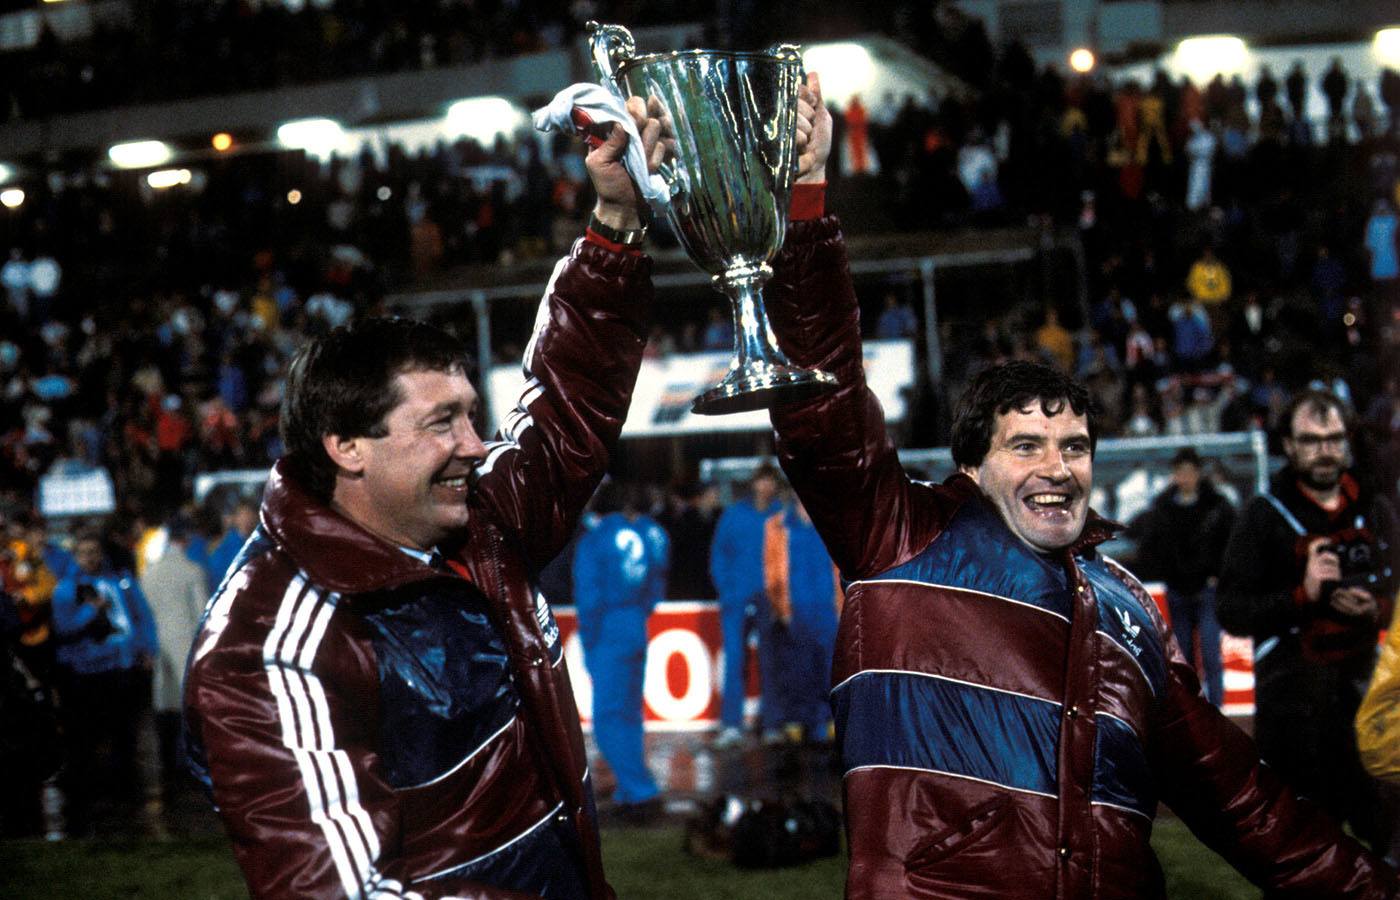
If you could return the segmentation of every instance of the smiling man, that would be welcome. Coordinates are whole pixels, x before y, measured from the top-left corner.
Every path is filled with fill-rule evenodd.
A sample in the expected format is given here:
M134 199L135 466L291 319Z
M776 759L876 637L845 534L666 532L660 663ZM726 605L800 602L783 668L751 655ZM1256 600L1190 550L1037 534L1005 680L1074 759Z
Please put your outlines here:
M843 764L849 868L845 895L851 898L1163 898L1165 881L1149 842L1159 801L1167 803L1205 842L1258 883L1298 897L1392 898L1395 874L1292 794L1262 765L1251 741L1202 696L1196 676L1139 581L1096 549L1116 528L1088 508L1098 424L1084 385L1045 365L1016 361L978 373L958 403L952 429L952 456L959 471L939 485L907 478L863 371L858 309L838 222L821 214L827 116L809 92L800 108L804 166L786 244L777 259L766 301L775 333L790 360L836 374L841 387L819 398L773 409L777 455L848 585L834 661L832 701Z
M186 724L194 767L213 795L254 898L546 898L600 900L614 896L604 878L587 760L557 625L530 581L568 540L619 436L640 364L652 291L649 260L627 242L641 232L636 189L620 162L628 138L620 127L586 158L598 199L592 225L551 277L524 360L527 386L496 440L484 443L475 429L478 401L463 343L433 326L401 319L367 319L307 344L291 365L281 414L287 454L273 468L256 528L207 608L191 652L185 691ZM665 153L656 110L649 118L631 107L653 168Z

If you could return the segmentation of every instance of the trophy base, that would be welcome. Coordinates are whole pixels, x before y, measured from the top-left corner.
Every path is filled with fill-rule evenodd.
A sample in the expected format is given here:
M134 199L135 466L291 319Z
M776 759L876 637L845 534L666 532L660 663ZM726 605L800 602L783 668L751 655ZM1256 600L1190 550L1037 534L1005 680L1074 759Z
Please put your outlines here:
M769 408L775 404L812 398L835 388L838 383L835 376L823 371L783 366L773 366L765 371L745 376L732 376L694 399L691 411L699 415L721 415Z

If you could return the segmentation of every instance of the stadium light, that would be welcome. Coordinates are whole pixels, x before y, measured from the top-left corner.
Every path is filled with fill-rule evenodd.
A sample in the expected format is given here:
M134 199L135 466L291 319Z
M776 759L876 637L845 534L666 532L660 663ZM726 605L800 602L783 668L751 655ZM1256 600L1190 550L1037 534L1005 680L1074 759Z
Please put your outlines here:
M346 133L340 124L324 117L289 121L278 127L277 136L279 143L287 149L301 149L315 156L324 157L344 148L346 144Z
M1096 64L1095 54L1087 48L1080 47L1074 50L1070 55L1068 61L1072 70L1080 74L1086 74L1093 70Z
M803 56L805 70L820 73L824 100L843 107L854 95L868 92L876 81L876 67L868 48L858 43L848 42L815 44L805 49Z
M1186 75L1196 82L1207 82L1217 74L1230 75L1244 73L1250 60L1250 51L1242 39L1229 35L1212 35L1184 39L1178 44L1173 59L1173 65L1177 72Z
M227 151L233 146L233 139L231 135L225 132L221 132L214 135L211 139L211 144L215 150L222 153Z
M1373 53L1382 65L1390 67L1400 67L1400 27L1389 27L1377 31L1373 43Z
M165 189L188 184L192 181L192 172L188 169L164 169L151 172L147 176L147 182L153 189Z
M4 183L12 179L17 173L15 167L0 162L0 183Z
M26 196L24 191L19 188L8 188L0 192L0 204L10 209L15 209L22 205Z
M451 137L464 136L488 145L500 134L510 135L525 124L527 119L524 111L502 97L488 96L457 101L450 105L445 116L445 126Z
M173 154L168 145L161 141L149 140L116 144L109 148L108 155L113 164L122 169L135 169L159 166L169 161Z

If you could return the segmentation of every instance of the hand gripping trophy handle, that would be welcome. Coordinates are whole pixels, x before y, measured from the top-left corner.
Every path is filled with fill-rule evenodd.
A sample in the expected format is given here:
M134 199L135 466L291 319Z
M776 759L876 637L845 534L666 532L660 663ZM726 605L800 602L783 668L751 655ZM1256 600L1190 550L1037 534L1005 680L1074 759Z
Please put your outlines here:
M592 59L600 84L623 96L657 97L670 118L676 144L675 158L660 171L671 191L664 213L688 255L730 299L734 321L734 350L725 379L696 398L691 411L700 414L721 414L765 408L775 403L808 398L833 388L837 381L829 373L792 366L777 346L762 301L761 287L773 273L768 263L780 248L786 231L789 194L796 165L797 94L802 78L800 51L792 45L780 45L765 53L692 50L637 56L634 38L624 26L588 23Z

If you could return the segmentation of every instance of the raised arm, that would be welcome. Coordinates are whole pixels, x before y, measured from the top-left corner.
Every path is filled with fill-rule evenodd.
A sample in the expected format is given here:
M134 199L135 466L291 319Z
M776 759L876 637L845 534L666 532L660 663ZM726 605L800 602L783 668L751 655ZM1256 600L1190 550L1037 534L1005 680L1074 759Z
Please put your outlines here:
M516 408L504 417L496 440L488 443L489 455L478 471L476 501L488 509L536 570L546 564L570 538L581 510L602 477L625 420L645 344L652 293L650 260L634 247L617 244L590 231L555 268L547 286L524 357L525 386ZM644 209L622 161L628 138L624 130L615 125L611 136L587 154L586 164L599 199L593 214L604 227L622 230L639 227ZM637 97L628 102L654 170L666 149L659 105L647 111Z
M923 549L945 523L951 507L942 503L939 490L908 480L886 429L883 411L865 381L858 309L841 231L836 218L822 215L825 163L830 150L831 118L821 100L819 82L813 72L802 91L799 112L800 175L794 189L793 214L786 243L774 263L775 274L765 291L766 306L780 347L795 365L820 368L836 376L841 386L817 399L774 406L771 416L780 464L804 503L842 574L853 579L888 569Z

